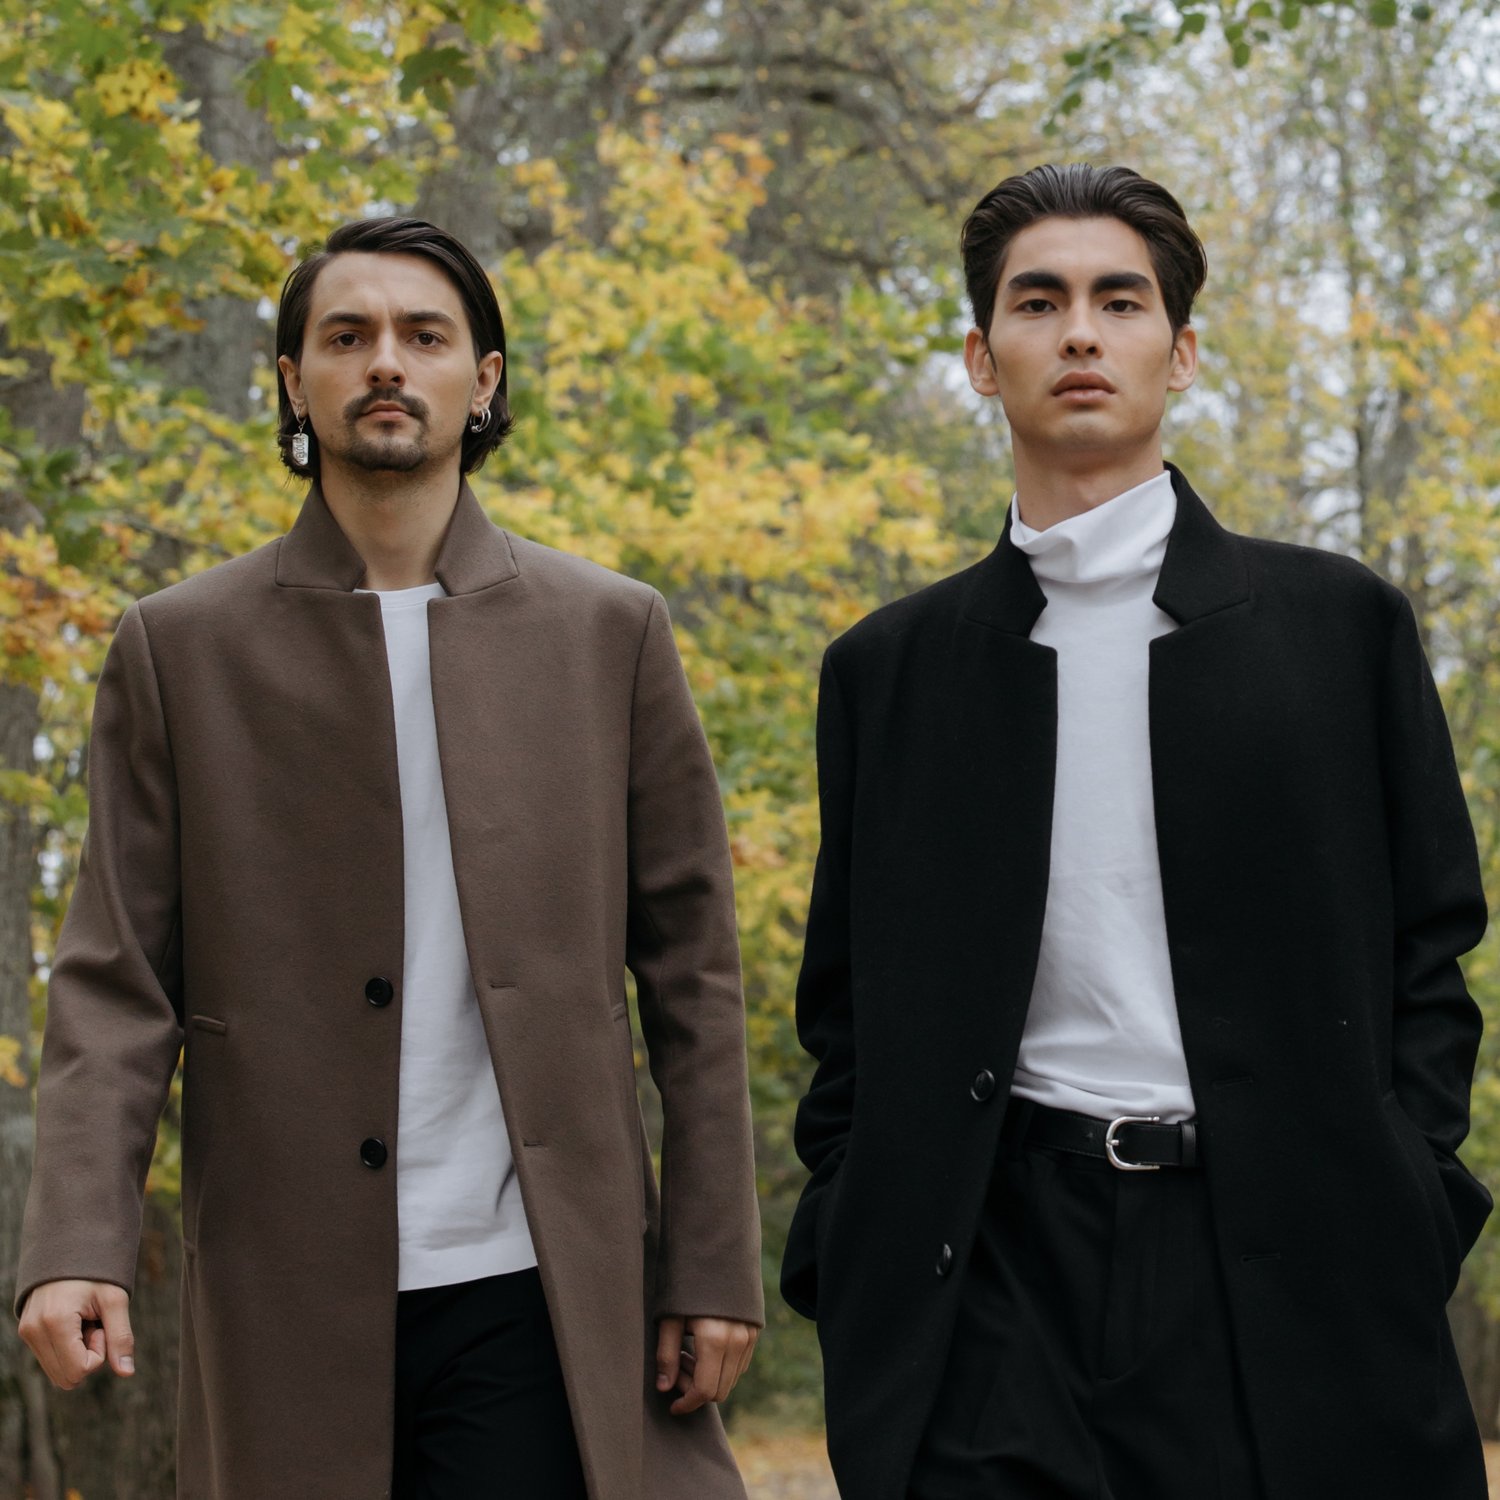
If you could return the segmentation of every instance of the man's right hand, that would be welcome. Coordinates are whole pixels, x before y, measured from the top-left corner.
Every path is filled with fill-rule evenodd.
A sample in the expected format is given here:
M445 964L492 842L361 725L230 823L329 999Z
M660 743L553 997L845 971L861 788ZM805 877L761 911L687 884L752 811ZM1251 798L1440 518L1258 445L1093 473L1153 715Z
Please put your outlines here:
M118 1376L134 1375L134 1341L128 1314L129 1296L124 1289L111 1283L81 1280L60 1280L40 1284L27 1296L18 1331L56 1387L71 1391L107 1362Z

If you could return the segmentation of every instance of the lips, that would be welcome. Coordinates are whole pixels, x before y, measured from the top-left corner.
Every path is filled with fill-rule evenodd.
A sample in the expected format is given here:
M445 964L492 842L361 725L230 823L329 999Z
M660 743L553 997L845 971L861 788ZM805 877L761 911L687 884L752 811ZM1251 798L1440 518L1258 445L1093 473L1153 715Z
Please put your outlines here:
M1075 373L1063 377L1052 389L1053 395L1063 395L1073 391L1082 392L1096 392L1100 394L1114 394L1114 387L1101 375L1090 373Z

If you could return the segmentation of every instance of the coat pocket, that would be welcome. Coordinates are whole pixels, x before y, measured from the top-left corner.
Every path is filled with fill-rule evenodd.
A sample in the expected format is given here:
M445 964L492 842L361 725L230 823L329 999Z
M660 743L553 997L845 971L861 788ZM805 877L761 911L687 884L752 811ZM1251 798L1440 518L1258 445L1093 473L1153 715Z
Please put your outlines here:
M634 1035L629 1022L628 1003L622 998L611 1006L611 1020L622 1035L623 1064L624 1118L625 1128L635 1135L641 1233L646 1235L651 1227L651 1207L655 1195L648 1184L651 1172L649 1144L636 1086Z
M227 1022L211 1016L193 1013L189 1018L183 1065L181 1145L182 1230L184 1250L193 1255L198 1249L207 1164L210 1159L216 1088L228 1029Z
M1456 1227L1436 1159L1430 1146L1402 1107L1394 1089L1382 1095L1382 1106L1390 1119L1404 1156L1428 1209L1427 1219L1445 1302L1457 1284L1461 1261Z
M847 1149L846 1147L823 1189L818 1203L814 1232L815 1258L820 1271L826 1258L826 1247L831 1224L837 1209L839 1190L847 1174Z

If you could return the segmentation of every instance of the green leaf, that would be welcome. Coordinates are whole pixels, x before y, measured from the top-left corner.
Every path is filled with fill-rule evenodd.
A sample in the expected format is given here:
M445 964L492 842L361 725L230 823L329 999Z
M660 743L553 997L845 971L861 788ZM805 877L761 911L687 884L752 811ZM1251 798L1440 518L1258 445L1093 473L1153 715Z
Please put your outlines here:
M1425 3L1417 3L1412 8L1411 12L1413 19L1424 23L1430 21L1434 14L1432 6Z
M403 66L399 92L403 102L412 99L417 92L425 92L430 99L436 94L445 97L453 86L465 86L473 81L473 68L465 51L455 46L445 46L418 53L408 59Z
M1252 50L1249 44L1243 41L1238 41L1233 44L1232 53L1232 63L1237 68L1241 68L1247 65L1251 58Z
M1287 30L1293 30L1299 25L1302 17L1302 5L1298 3L1290 3L1283 5L1279 17L1281 26Z
M1076 49L1063 53L1063 62L1068 66L1074 68L1081 67L1086 61L1088 54L1086 50Z
M1399 8L1396 0L1371 0L1368 15L1369 22L1376 27L1387 28L1397 26L1399 19Z
M1269 19L1273 14L1273 8L1268 0L1255 0L1246 13L1248 20Z

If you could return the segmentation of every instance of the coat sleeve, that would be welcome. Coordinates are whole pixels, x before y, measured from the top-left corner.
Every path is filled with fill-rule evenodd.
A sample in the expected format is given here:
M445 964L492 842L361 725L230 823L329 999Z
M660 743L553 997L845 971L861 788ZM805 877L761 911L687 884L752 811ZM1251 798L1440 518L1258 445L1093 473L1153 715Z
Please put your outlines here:
M797 1152L812 1174L802 1193L789 1230L781 1276L782 1295L792 1308L808 1317L816 1316L818 1226L830 1186L844 1156L851 1128L855 1086L855 1060L850 957L850 871L854 776L853 742L845 702L830 654L825 653L820 680L817 719L817 756L821 833L806 929L804 956L797 987L796 1011L799 1040L817 1063L809 1089L798 1108L794 1137Z
M89 752L89 823L75 888L60 934L50 980L37 1097L35 1158L22 1231L15 1304L18 1315L32 1288L46 1281L76 1278L109 1282L133 1290L147 1171L181 1044L180 920L177 805L173 769L150 647L139 605L132 605L121 621L98 682Z
M1433 1149L1452 1212L1462 1255L1474 1244L1492 1208L1490 1195L1454 1154L1469 1130L1469 1099L1482 1026L1479 1009L1468 992L1458 959L1481 941L1487 917L1474 836L1440 699L1427 663L1410 603L1403 598L1395 611L1386 664L1381 719L1382 761L1391 855L1394 913L1392 1083L1399 1103Z
M643 1036L663 1109L660 1247L653 1316L713 1316L760 1324L765 1320L747 1073L745 1023L730 855L718 781L676 646L665 602L656 594L651 603L636 670L630 735L627 962L635 978Z

